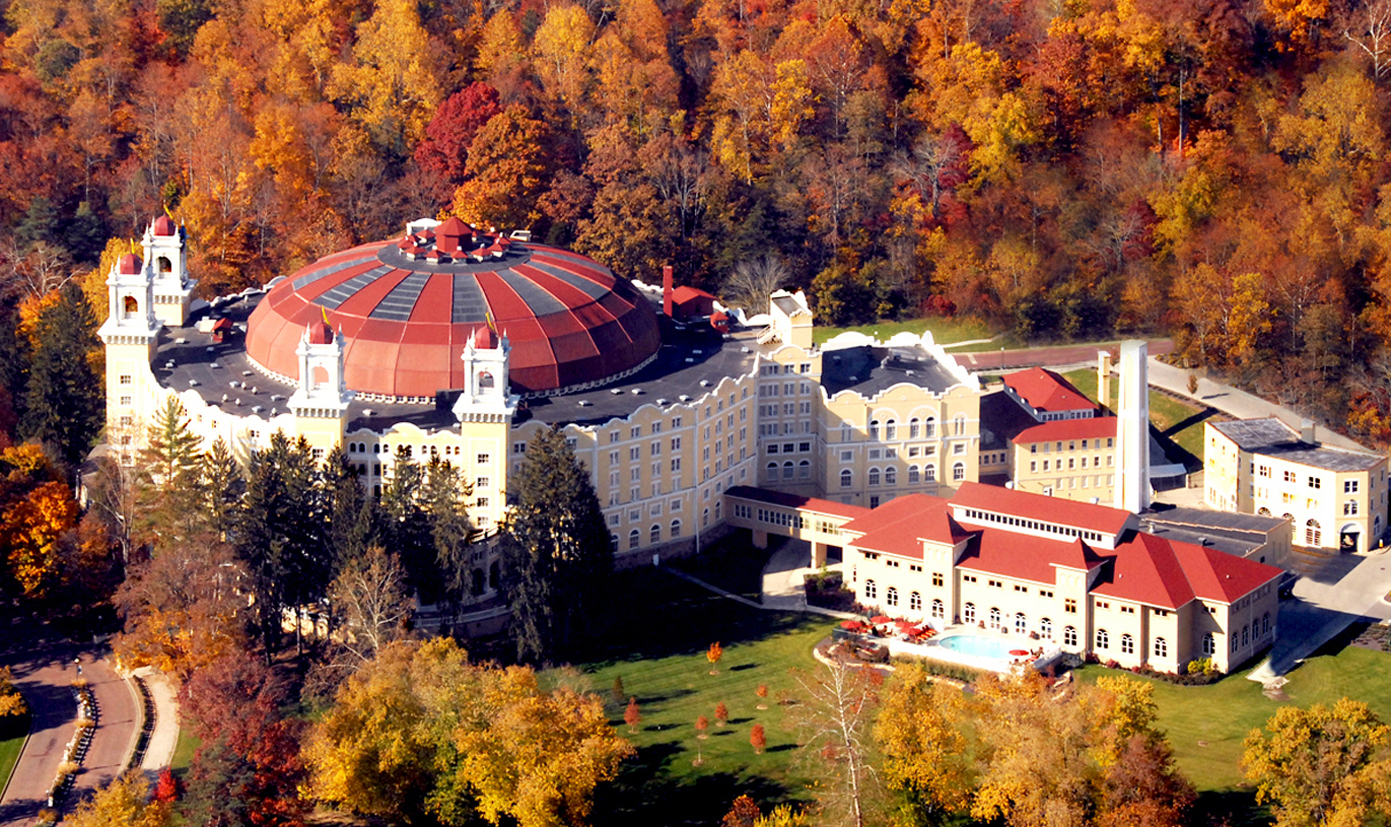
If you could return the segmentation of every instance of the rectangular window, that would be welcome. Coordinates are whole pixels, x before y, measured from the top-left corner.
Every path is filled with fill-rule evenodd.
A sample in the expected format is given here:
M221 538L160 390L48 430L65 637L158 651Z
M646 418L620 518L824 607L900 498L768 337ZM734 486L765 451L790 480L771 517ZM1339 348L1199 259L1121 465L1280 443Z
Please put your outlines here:
M1346 480L1344 483L1344 493L1357 493L1359 489L1359 480Z
M1358 513L1358 502L1355 500L1347 500L1343 506L1343 512L1344 516L1356 516Z
M490 477L478 477L476 481L476 487L481 488L490 488Z
M1321 488L1321 478L1311 475L1308 479L1308 488L1317 489Z
M119 380L119 385L132 385L132 375L120 375Z
M1077 604L1075 599L1070 598L1066 598L1064 602L1064 611L1068 613L1077 613Z
M681 457L675 457L670 462L670 468L672 472L679 472L681 468Z
M476 500L476 507L481 509L489 507L489 499L486 497L478 497Z
M932 585L935 587L942 587L944 583L944 577L942 573L938 572L934 572L932 576Z
M120 405L125 406L129 406L133 404L133 400L131 396L121 396L119 402Z
M476 464L483 465L489 464L490 460L490 454L486 453L479 453L476 457Z

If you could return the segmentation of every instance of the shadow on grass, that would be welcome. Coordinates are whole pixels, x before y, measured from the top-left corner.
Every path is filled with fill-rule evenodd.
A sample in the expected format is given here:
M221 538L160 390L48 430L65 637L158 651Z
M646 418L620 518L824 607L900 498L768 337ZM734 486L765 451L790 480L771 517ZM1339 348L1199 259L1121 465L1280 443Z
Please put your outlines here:
M1271 815L1267 806L1256 804L1254 790L1228 790L1203 791L1198 796L1189 824L1222 824L1231 827L1264 827L1270 824Z
M751 663L741 664L736 666L730 667L729 671L736 672L758 668L761 664Z
M1150 433L1152 437L1162 448L1166 457L1172 462L1181 463L1190 473L1202 468L1202 460L1174 441L1168 434L1181 432L1172 428L1162 432L1151 424Z
M1180 433L1188 428L1200 423L1218 414L1217 410L1209 407L1182 420L1164 430L1161 434L1166 437L1172 437Z
M663 742L640 748L637 755L626 764L616 783L602 787L596 798L593 822L608 827L651 827L655 825L693 824L717 825L739 795L749 795L757 801L785 801L791 792L784 785L760 776L742 778L727 772L703 772L678 758L685 755L676 742Z

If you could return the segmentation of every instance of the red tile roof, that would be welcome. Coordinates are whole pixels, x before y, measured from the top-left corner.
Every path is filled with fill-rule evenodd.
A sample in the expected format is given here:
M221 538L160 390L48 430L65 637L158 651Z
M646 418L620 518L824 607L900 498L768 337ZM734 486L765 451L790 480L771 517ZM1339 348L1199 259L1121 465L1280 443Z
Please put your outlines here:
M1185 571L1197 597L1216 602L1231 603L1258 587L1278 578L1283 574L1281 569L1251 560L1230 555L1214 548L1173 541L1172 546Z
M1038 411L1049 411L1096 410L1095 404L1060 375L1044 368L1035 367L1004 376L1002 381Z
M949 501L924 494L913 494L894 499L842 526L842 533L860 536L851 543L857 548L921 559L923 540L953 545L970 537L970 533L952 518L949 512Z
M958 564L962 569L1048 584L1056 583L1056 566L1089 570L1103 564L1107 560L1077 540L1071 542L1015 533L997 528L983 528L978 530L978 537L971 542Z
M1131 515L1127 511L1089 503L1073 501L965 481L951 500L953 505L990 511L1023 518L1087 529L1114 535L1122 530Z
M1111 416L1099 416L1091 418L1054 420L1026 429L1013 439L1014 444L1028 444L1064 440L1109 438L1116 437L1118 418Z
M828 500L807 497L750 486L734 486L726 490L726 496L778 506L803 509L807 511L852 519L871 513L870 509L863 506L841 503Z
M142 267L142 263L140 258L132 253L127 253L119 258L117 264L119 274L136 274L140 273Z
M1172 609L1176 609L1192 600L1195 594L1185 571L1168 540L1142 533L1136 533L1132 539L1117 548L1110 567L1092 589L1095 594Z
M177 232L177 228L174 221L166 215L160 215L155 218L151 228L154 235L159 236L174 236Z

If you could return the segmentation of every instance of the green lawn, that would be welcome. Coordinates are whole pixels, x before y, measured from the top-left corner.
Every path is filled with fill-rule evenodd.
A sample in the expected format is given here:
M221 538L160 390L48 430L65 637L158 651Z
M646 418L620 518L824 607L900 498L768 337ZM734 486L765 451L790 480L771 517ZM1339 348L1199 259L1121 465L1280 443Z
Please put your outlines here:
M1172 459L1184 463L1191 472L1202 467L1204 452L1204 421L1220 421L1227 418L1215 409L1187 402L1159 391L1151 390L1149 396L1151 423ZM1094 401L1099 401L1096 372L1093 368L1067 372L1063 375L1078 389ZM1116 403L1117 383L1113 380L1109 399L1106 404L1114 410ZM1179 451L1171 450L1175 445Z
M1207 687L1183 687L1152 680L1161 725L1167 732L1181 770L1201 791L1226 791L1236 788L1243 780L1238 764L1244 739L1251 730L1263 726L1281 703L1308 706L1319 702L1328 706L1344 696L1364 701L1384 720L1391 720L1391 655L1349 646L1334 654L1317 654L1288 676L1290 682L1283 688L1290 700L1277 703L1262 696L1262 686L1245 678L1247 670ZM1082 680L1094 681L1097 676L1111 672L1099 666L1087 666L1077 673Z
M807 799L807 779L797 771L797 752L777 697L793 688L790 668L815 669L811 648L830 632L832 621L757 610L714 595L662 573L649 570L622 575L621 588L633 598L623 600L627 623L608 638L609 654L582 665L593 690L609 700L614 678L622 677L625 696L637 696L642 716L638 732L629 734L623 720L624 704L608 701L613 723L639 750L626 765L618 782L596 802L595 823L632 826L671 823L717 823L735 797L746 792L766 807L782 802ZM768 749L756 756L749 742L752 725L764 725ZM704 654L710 642L721 641L725 651L714 676ZM715 727L715 706L722 701L729 709L729 726ZM696 739L695 719L703 715L711 720L707 739ZM758 710L757 685L769 686L768 709Z
M186 727L181 727L173 755L171 759L171 768L174 773L181 776L186 773L191 765L194 755L201 745L201 740L189 732Z
M769 536L769 549L761 550L752 548L749 531L734 531L709 546L702 546L701 553L694 557L675 560L672 565L706 582L755 601L761 601L763 569L771 555L786 542L788 538Z
M813 331L813 344L820 345L842 332L855 331L884 340L905 331L920 335L924 330L931 330L936 344L947 344L978 339L989 339L994 335L982 319L971 317L929 317L904 321L884 321L871 324L843 328L824 326L816 326ZM1001 342L1013 347L1012 340L1007 343L1002 337Z
M30 718L27 714L0 718L0 789L5 786L17 762L29 731Z

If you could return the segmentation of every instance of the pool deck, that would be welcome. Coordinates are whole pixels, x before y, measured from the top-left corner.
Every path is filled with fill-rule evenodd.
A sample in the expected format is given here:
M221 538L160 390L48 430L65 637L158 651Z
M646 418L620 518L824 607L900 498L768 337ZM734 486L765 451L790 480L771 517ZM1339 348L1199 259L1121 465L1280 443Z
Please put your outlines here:
M997 673L1005 673L1020 665L1027 664L1041 672L1062 658L1063 650L1051 641L1030 640L1025 637L1014 636L1020 643L1019 648L1033 650L1043 648L1043 655L1035 659L1025 658L1005 660L953 651L939 645L938 640L955 635L980 637L992 640L1008 639L998 633L982 632L979 628L962 624L948 627L924 644L917 644L897 638L882 638L889 650L891 656L906 656L921 657Z

